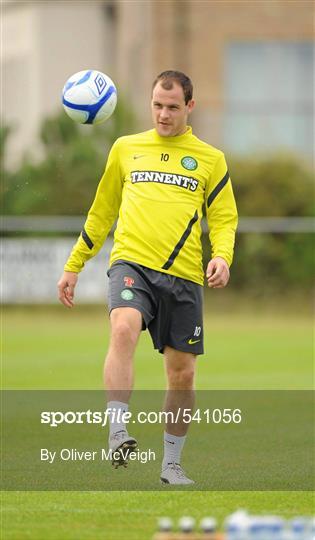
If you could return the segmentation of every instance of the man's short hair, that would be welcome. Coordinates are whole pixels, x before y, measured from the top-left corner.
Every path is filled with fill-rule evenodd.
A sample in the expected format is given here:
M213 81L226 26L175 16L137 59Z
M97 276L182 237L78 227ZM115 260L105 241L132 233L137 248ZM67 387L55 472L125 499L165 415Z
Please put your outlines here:
M159 74L154 81L152 87L152 91L153 91L157 83L161 82L162 87L166 90L172 90L174 82L178 84L182 87L184 95L185 102L186 106L193 96L193 86L191 81L189 77L183 73L179 71L171 70L167 70Z

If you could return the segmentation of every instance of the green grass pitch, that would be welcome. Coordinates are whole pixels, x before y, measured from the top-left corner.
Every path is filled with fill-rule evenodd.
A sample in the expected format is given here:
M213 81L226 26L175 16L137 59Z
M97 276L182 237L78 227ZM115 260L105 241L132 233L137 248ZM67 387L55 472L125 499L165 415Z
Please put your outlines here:
M289 517L301 514L308 515L313 513L313 494L309 492L167 492L162 492L2 492L3 515L1 536L5 540L86 540L124 540L150 540L154 531L157 517L167 515L176 520L184 514L192 515L198 520L206 515L214 515L221 524L227 514L241 507L255 513L273 513ZM267 305L260 308L254 304L240 305L238 298L222 302L216 292L206 304L208 312L205 323L205 344L206 354L198 359L196 387L202 389L310 389L312 384L312 324L310 314L296 310L295 306ZM48 308L4 308L2 328L4 338L2 370L3 387L13 389L100 389L102 385L102 364L108 342L108 323L105 309L77 305L72 312L57 306ZM141 389L163 389L165 384L162 356L152 350L149 336L142 334L136 360L136 388Z

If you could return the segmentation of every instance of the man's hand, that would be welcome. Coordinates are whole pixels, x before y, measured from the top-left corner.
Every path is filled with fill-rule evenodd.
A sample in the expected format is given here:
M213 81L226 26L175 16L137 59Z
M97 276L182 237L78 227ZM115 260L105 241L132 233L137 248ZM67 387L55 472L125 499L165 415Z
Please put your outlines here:
M58 296L60 301L67 307L71 308L74 304L73 300L74 296L74 291L78 278L78 274L74 272L69 272L65 271L58 283Z
M209 287L214 288L222 288L226 286L229 280L230 274L228 265L224 258L218 257L214 257L208 264L206 274L207 279Z

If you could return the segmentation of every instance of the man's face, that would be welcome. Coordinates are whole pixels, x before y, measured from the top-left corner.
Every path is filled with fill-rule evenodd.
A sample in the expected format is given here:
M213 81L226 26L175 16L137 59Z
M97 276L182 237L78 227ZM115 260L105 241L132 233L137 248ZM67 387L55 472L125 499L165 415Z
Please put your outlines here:
M185 103L184 95L182 87L174 81L172 89L166 91L159 81L153 89L151 105L153 123L159 135L163 137L177 136L183 134L187 129L187 119L194 106L194 100L189 101L187 105Z

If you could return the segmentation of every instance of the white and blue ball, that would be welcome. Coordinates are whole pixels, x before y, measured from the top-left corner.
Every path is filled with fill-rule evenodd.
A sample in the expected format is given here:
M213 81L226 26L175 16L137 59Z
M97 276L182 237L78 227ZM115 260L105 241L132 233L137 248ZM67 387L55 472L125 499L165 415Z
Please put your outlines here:
M105 74L96 70L86 70L73 74L67 81L64 86L62 93L62 102L65 110L69 117L76 122L83 124L98 124L104 122L111 116L115 109L117 101L117 90L112 80Z

